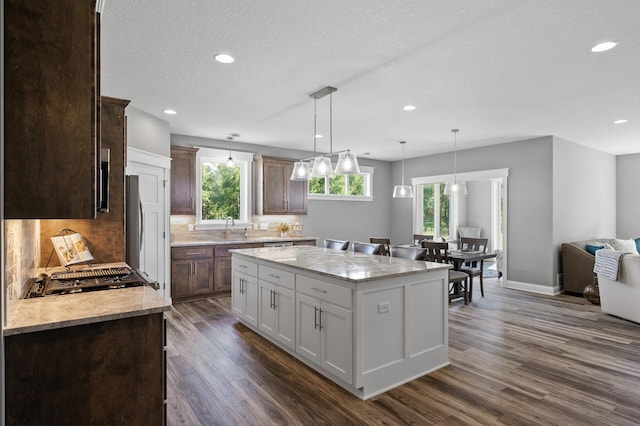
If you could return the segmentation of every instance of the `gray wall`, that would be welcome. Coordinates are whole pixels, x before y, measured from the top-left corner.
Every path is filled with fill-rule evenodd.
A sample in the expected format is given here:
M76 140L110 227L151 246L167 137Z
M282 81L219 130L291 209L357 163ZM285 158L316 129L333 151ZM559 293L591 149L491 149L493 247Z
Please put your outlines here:
M127 124L127 142L128 146L167 157L170 157L170 124L166 121L134 107L130 105L126 108Z
M299 216L300 222L304 227L304 235L318 237L320 242L326 238L341 239L353 241L367 241L370 236L386 236L390 234L390 224L391 220L389 202L391 198L390 174L391 166L389 162L371 160L364 158L359 158L359 165L374 167L373 183L374 197L373 202L356 201L308 200L308 214ZM235 142L224 141L176 134L171 134L171 145L186 146L198 146L227 149L248 152L270 156L298 159L311 157L312 153L305 151L294 151L287 149Z
M636 238L640 237L640 192L638 188L640 181L640 154L619 155L616 159L616 181L617 207L616 212L617 222L617 237L622 238Z
M554 274L562 272L560 247L561 243L588 239L616 237L616 159L614 155L595 150L554 136L553 169L553 204L554 224L552 245L556 248L554 260Z

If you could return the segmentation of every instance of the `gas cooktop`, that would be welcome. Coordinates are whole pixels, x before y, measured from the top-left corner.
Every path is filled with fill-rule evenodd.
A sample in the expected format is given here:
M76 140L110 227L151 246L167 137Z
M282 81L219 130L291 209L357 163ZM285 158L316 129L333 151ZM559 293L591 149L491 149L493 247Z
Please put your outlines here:
M138 286L149 285L153 286L154 283L150 281L143 272L137 272L129 267L114 267L110 268L91 268L82 270L58 272L53 273L49 276L43 273L31 280L24 298L58 295L92 291L104 290Z

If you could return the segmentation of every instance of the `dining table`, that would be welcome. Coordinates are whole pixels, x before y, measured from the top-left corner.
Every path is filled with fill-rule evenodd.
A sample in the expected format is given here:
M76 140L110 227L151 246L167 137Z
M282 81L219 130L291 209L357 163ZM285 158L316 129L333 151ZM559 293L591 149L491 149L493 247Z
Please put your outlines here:
M478 250L462 250L448 250L447 255L449 261L453 264L454 270L460 270L463 264L475 262L481 262L487 259L496 258L496 252L485 252ZM473 287L470 286L468 294L468 301L471 302L473 293ZM463 297L463 293L457 294L455 293L450 295L450 298L458 297Z

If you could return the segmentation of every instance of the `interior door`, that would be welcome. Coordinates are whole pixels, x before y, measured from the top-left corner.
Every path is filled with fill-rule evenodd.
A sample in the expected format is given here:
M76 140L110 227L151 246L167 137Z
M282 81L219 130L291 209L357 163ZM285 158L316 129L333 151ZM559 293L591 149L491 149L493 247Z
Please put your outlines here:
M168 213L166 209L166 187L165 183L167 170L161 167L130 161L127 168L127 174L138 175L140 196L142 205L143 227L143 238L140 259L140 268L148 274L150 278L160 283L160 290L166 299L170 300L170 289L167 283L167 255L166 232L168 220Z

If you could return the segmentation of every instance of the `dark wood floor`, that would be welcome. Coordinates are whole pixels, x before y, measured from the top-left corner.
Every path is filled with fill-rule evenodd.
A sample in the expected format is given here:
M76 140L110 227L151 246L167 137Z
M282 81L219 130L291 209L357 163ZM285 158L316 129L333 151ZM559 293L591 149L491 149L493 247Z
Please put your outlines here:
M168 316L168 425L368 424L519 425L640 425L640 325L607 315L581 298L563 295L551 297L504 289L495 284L496 280L487 280L484 299L477 290L470 306L455 301L449 308L450 366L366 401L360 400L315 372L236 321L230 313L230 298L210 299L176 305Z

